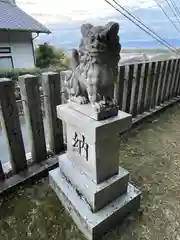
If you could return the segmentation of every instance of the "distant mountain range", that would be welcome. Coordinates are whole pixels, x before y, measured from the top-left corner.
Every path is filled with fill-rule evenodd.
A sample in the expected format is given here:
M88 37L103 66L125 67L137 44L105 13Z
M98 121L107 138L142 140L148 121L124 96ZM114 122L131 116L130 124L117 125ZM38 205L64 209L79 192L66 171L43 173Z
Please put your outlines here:
M155 40L150 40L148 41L126 41L122 42L121 41L122 47L127 48L166 48L164 47L159 43ZM179 47L180 47L180 39L165 39L168 43L174 46Z

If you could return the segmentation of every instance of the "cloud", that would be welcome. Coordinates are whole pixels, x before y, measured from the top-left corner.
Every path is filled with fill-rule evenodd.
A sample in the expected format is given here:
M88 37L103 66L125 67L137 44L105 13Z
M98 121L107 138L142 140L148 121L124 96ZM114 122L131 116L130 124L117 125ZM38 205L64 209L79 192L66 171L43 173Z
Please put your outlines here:
M92 19L97 18L101 16L107 16L105 17L111 16L117 12L103 0L46 0L16 0L18 6L34 17L42 23L47 24L57 23L74 21ZM147 8L155 6L154 1L152 0L116 0L124 6L127 6L137 8Z
M69 50L73 47L77 47L79 43L81 35L80 30L80 25L84 22L90 22L95 25L104 24L110 21L116 21L120 23L120 39L124 46L136 46L143 47L143 43L148 47L148 43L153 46L158 43L152 38L116 11L103 0L16 0L19 7L20 7L35 18L47 26L53 33L47 37L47 35L41 35L39 39L36 39L37 43L46 41L57 46L62 46ZM154 0L115 0L117 1L139 17L147 25L162 37L169 41L173 40L172 43L177 44L176 38L177 40L179 38L179 34L161 10L156 4ZM176 25L179 26L179 24L175 18L170 8L166 5L164 0L161 0L160 2ZM179 7L178 3L176 3Z

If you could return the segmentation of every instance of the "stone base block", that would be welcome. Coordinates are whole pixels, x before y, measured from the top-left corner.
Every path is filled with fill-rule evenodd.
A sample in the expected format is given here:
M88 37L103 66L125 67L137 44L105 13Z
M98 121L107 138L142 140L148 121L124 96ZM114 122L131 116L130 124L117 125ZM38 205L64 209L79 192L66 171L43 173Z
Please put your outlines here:
M94 108L93 108L91 104L79 104L72 101L69 101L69 107L89 117L95 120L99 121L104 120L108 118L113 117L118 115L118 110L119 112L118 106L114 105L115 106L105 108L100 111L101 112L96 112Z
M129 179L129 173L124 169L120 167L119 169L119 173L117 174L105 181L100 184L97 184L84 173L77 168L73 161L68 158L67 154L64 154L59 157L59 166L60 170L67 178L71 183L84 198L86 202L90 205L92 212L95 212L101 209L114 200L119 197L123 194L127 192L128 183Z
M67 211L68 211L79 228L89 240L100 240L103 235L123 220L127 214L139 208L140 202L140 192L130 184L129 184L127 193L118 198L105 207L101 210L95 213L92 212L90 207L81 197L63 174L61 173L59 167L49 173L49 179L51 187L52 187L61 201L61 202L65 207Z
M102 121L97 121L77 111L70 109L69 104L57 106L57 111L58 117L67 124L67 154L77 166L80 169L88 175L88 177L98 184L102 183L113 176L118 174L119 166L119 154L120 140L119 133L123 132L131 127L132 123L132 115L119 111L118 115L107 119Z

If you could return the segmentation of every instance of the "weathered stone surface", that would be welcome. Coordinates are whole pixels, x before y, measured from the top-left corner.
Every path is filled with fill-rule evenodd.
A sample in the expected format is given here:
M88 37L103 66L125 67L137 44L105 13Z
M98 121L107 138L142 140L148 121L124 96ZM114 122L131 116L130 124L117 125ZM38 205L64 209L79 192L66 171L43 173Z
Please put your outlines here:
M67 211L68 211L79 228L89 240L100 240L102 236L112 228L121 222L124 218L126 216L131 212L136 210L139 206L140 202L140 192L130 184L129 184L127 193L118 198L114 201L101 210L96 213L92 212L89 205L80 197L73 186L69 183L61 172L60 172L58 168L50 172L49 176L50 184L65 207Z
M57 109L58 115L63 121L67 123L67 155L79 169L87 174L94 182L98 184L106 180L116 174L118 174L119 166L119 132L124 131L130 127L132 123L131 115L127 114L123 112L119 112L119 115L102 121L97 121L86 116L76 111L69 108L67 104L62 107L58 105Z
M100 237L118 223L123 220L126 215L132 211L136 210L139 206L140 200L140 192L135 189L131 184L128 184L129 175L127 171L119 167L119 134L124 131L130 128L132 124L132 116L126 113L119 111L117 116L111 117L101 121L94 120L93 118L88 116L88 111L83 112L74 110L68 104L57 107L58 117L67 124L67 153L59 157L59 167L50 173L50 184L63 204L69 212L81 231L83 232L88 239L93 240L100 239ZM84 105L83 109L88 109L89 105Z
M79 52L75 49L73 50L72 59L72 63L73 75L70 81L69 88L69 96L70 100L79 104L85 104L90 103L93 107L95 115L101 119L101 117L105 117L104 113L107 111L105 110L109 108L116 109L116 104L114 100L114 85L117 79L118 71L118 63L120 58L120 54L121 46L119 42L119 24L117 23L111 22L104 26L94 26L90 24L83 24L81 28L82 38L79 48ZM109 111L110 116L114 116L114 114L118 115L118 112L113 110L113 112Z
M118 115L118 110L119 112L118 106L114 105L108 108L109 107L106 107L100 111L99 112L94 110L94 107L90 104L81 105L73 102L71 101L69 101L69 107L85 115L86 115L91 118L98 121L104 120L110 117L113 117Z
M81 133L85 135L89 142L94 143L100 141L101 139L108 138L111 136L117 137L120 133L125 131L129 129L132 125L132 116L129 114L122 111L118 111L118 116L112 117L102 121L96 121L93 119L77 111L73 110L69 107L69 104L63 104L65 105L61 105L57 106L57 113L58 117L68 125L71 125L77 128ZM110 127L108 126L111 125Z
M81 169L96 183L100 183L118 173L119 165L118 167L119 157L119 138L116 136L109 136L109 138L102 139L95 143L89 143L88 138L86 141L86 135L82 135L80 131L79 133L76 128L68 125L67 128L67 153L70 159L75 163L77 167ZM79 144L81 144L82 148L80 154ZM80 142L76 144L76 141L82 141ZM76 135L76 140L74 140ZM84 136L84 141L82 140ZM113 145L110 144L113 142Z
M85 200L90 206L92 211L95 212L101 209L107 205L109 203L119 197L123 194L127 192L128 183L129 177L129 173L125 170L123 168L119 167L119 174L115 175L107 180L98 185L87 176L85 172L80 171L80 168L77 168L75 164L68 158L67 154L66 154L59 156L59 164L60 170L72 184L76 189L77 191Z
M16 100L14 92L14 84L12 80L5 78L0 78L0 123L4 132L8 146L8 149L13 173L17 173L26 169L27 169L27 163L25 153L25 148L24 146L22 132L18 115L18 111L16 103ZM0 150L3 151L3 149Z

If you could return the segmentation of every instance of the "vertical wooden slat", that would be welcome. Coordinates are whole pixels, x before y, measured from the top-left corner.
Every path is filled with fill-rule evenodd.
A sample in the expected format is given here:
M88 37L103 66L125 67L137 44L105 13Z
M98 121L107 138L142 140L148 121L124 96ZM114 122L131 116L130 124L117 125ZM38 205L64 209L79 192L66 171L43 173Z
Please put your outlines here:
M162 84L162 78L163 72L162 74L164 63L164 61L161 61L161 65L159 75L157 86L156 95L155 97L155 101L154 105L155 107L159 105L158 103L159 95L161 95L161 93L159 93L163 90L161 89L160 88Z
M166 88L165 100L168 100L169 99L170 87L171 82L172 78L173 70L172 72L173 68L173 60L168 61L170 62L169 76L168 76Z
M179 64L179 68L177 76L177 84L175 92L176 96L179 96L180 91L179 93L180 87L180 66ZM180 59L179 58L179 60L180 60Z
M176 96L180 96L180 75L179 73L178 82L176 94Z
M147 95L147 99L146 110L149 110L151 106L151 102L152 90L154 82L155 72L156 62L152 62L150 74L149 83Z
M176 60L178 61L176 71L175 80L174 87L172 91L173 96L176 97L177 95L177 88L179 76L180 70L180 59Z
M57 113L56 106L61 104L61 89L60 74L58 73L52 73L48 72L42 74L42 80L45 97L44 98L45 106L45 110L47 118L48 125L49 131L49 142L50 148L55 154L59 153L63 150L64 146L63 139L63 129L62 122L61 120L57 118Z
M169 76L170 74L171 64L171 60L168 60L167 64L167 68L165 78L164 85L162 93L162 101L163 103L166 99L166 95L168 83Z
M125 113L126 109L127 96L128 90L128 80L129 70L129 66L127 65L123 66L125 67L125 71L124 82L124 90L123 94L122 107L122 111L124 111Z
M174 84L176 69L177 65L177 61L175 58L172 62L172 72L170 80L169 89L168 99L169 101L172 97L172 92Z
M5 179L5 175L3 169L1 161L0 162L0 181L4 180Z
M180 96L180 78L179 76L178 85L177 92L177 96Z
M14 85L12 81L8 79L4 78L0 80L0 116L3 129L5 133L8 145L10 155L10 159L12 167L12 172L17 173L27 168L27 163L25 153L25 151L20 124L18 113L14 91Z
M26 120L27 120L29 133L31 148L32 157L33 161L38 162L45 160L47 157L47 152L46 148L45 137L43 121L41 106L40 94L39 85L39 78L35 76L29 75L25 75L20 77L19 76L19 80L24 109Z
M128 114L130 111L131 100L132 90L133 77L134 71L134 65L130 64L132 65L129 65L128 81L127 92L126 108L125 112L126 111Z
M154 108L156 105L156 101L158 86L160 79L159 79L161 67L161 61L160 61L156 63L157 65L156 73L155 74L153 87L152 91L152 95L151 98L152 96L151 103L151 108Z
M161 103L161 98L164 85L165 75L166 71L167 61L163 62L162 61L162 66L161 75L159 80L160 82L158 92L157 101L157 105L158 107Z
M176 58L174 61L174 67L175 65L173 73L172 83L170 87L170 90L169 99L172 99L174 97L173 90L175 88L174 84L175 86L176 79L176 75L177 69L178 61Z
M119 87L118 96L119 94L118 101L118 105L120 110L122 110L123 102L124 87L125 77L125 66L120 66L119 73L119 77L118 75L119 79Z
M145 107L145 99L147 87L147 82L149 67L149 63L145 63L145 67L143 80L142 87L142 94L140 104L140 113L142 113L144 111Z
M150 85L151 76L152 64L154 62L149 62L149 68L147 78L147 85L145 93L144 109L144 111L148 111L149 109L148 103L149 101L149 93L150 89L149 91Z
M133 101L133 106L132 115L135 116L137 115L138 107L138 101L139 93L140 83L142 71L142 64L138 64L137 69L135 81L135 91Z

